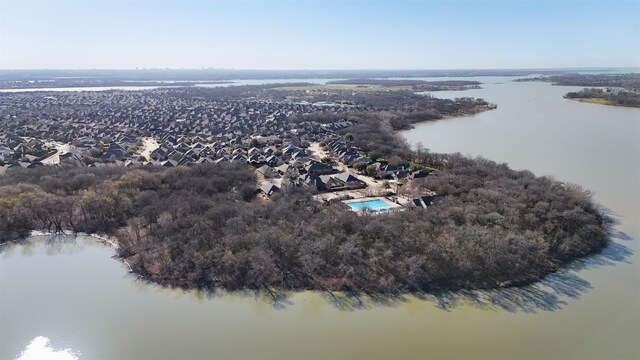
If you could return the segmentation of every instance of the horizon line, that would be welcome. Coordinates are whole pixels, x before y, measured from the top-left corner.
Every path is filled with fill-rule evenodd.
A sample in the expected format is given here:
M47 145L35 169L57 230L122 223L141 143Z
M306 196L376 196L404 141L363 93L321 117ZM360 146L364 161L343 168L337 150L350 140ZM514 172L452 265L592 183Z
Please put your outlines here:
M179 68L163 67L109 68L0 68L0 71L135 71L156 70L189 71L209 71L213 70L220 71L328 71L326 72L335 71L467 71L472 70L477 71L522 70L587 70L610 69L640 69L640 66L580 66L578 67L534 67L512 68L349 68L317 69L310 68L306 69L269 69L247 68L227 68L205 67Z

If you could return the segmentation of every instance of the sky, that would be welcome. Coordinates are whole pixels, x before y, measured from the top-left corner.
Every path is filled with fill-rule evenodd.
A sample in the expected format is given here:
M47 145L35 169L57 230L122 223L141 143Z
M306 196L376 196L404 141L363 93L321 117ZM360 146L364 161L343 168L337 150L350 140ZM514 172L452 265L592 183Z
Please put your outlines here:
M640 67L640 0L592 0L430 1L309 1L217 1L85 0L65 1L0 0L0 69L112 69L159 68L312 69L486 69Z

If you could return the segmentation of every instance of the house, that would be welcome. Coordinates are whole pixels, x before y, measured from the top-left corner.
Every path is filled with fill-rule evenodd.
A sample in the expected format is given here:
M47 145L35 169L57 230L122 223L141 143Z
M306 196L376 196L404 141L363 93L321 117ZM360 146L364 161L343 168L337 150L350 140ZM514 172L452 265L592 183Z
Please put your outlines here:
M73 144L77 146L77 147L88 148L92 148L96 147L100 145L100 142L90 137L82 137L84 138L80 138L73 141Z
M38 161L33 161L35 162L28 163L28 165L26 166L28 169L44 167L44 164L42 162Z
M288 164L284 164L274 168L274 170L278 172L280 175L284 175L288 174L294 176L299 176L299 172L298 169Z
M291 160L303 160L301 161L308 160L310 156L303 151L297 151L299 152L295 152L291 157Z
M368 165L372 163L372 161L370 158L363 156L359 156L359 157L350 162L349 165L354 166L354 167L360 164L363 164Z
M210 157L212 157L214 154L212 149L208 147L204 147L206 148L201 149L198 155L199 155L199 158Z
M171 144L175 144L177 141L175 136L173 135L168 135L164 137L164 139L165 141L171 143Z
M232 163L233 162L243 162L247 161L246 157L243 154L239 153L235 155L231 158Z
M162 166L165 167L169 168L176 167L178 165L177 161L173 160L168 160L164 162L163 161Z
M216 153L216 157L218 158L225 157L230 155L227 151L223 149L219 149Z
M172 150L174 151L170 151L166 156L167 158L178 161L184 156L184 153L178 150Z
M297 152L301 150L300 148L294 145L288 145L282 150L282 154L285 155L292 155Z
M200 150L200 148L193 148L184 153L183 157L184 156L186 156L191 157L195 159L199 158Z
M30 151L28 147L24 144L18 144L13 150L15 155L19 157L21 157L26 154Z
M247 160L248 163L254 165L262 164L266 162L265 161L264 157L258 154L252 154Z
M250 157L251 156L258 154L261 154L261 151L255 147L253 147L247 151L247 153Z
M113 156L114 160L122 160L126 157L126 152L122 146L116 143L110 145L108 149L105 151L101 157L104 160L111 160Z
M179 166L191 164L195 162L195 159L192 157L185 155L178 161L178 164Z
M44 164L38 161L34 162L14 162L7 166L6 168L7 170L12 169L10 170L17 169L30 169L44 167Z
M294 180L289 178L283 178L281 182L281 188L284 189L290 190L301 187L302 186L299 180L298 179Z
M12 152L9 148L4 146L0 146L0 160L5 160L10 159Z
M5 167L6 170L12 170L26 168L28 165L28 163L23 163L15 161L10 164L6 166Z
M235 149L232 153L232 155L236 155L240 154L244 156L245 155L248 153L243 149L241 148L239 148Z
M280 188L274 184L269 182L265 182L260 186L259 191L263 194L267 196L271 196L275 193L280 191Z
M378 162L373 164L373 165L375 169L375 176L379 178L390 178L394 176L398 171L405 170L404 167L402 167L394 165L385 164Z
M418 207L426 208L430 206L434 205L440 202L444 199L444 197L439 195L432 195L428 196L424 196L412 200L413 204Z
M305 171L309 174L317 175L328 174L334 172L334 169L330 166L320 162L315 161L311 161L304 167Z
M337 174L321 175L307 174L304 179L304 183L308 186L313 186L320 191L333 191L362 188L366 186L366 184L348 172L343 172Z
M280 160L277 156L273 155L271 155L265 159L266 164L270 165L271 166L276 166L280 161Z
M411 180L422 179L427 177L430 173L428 170L418 170L410 173L407 178Z
M198 159L196 163L201 164L205 163L210 164L214 163L214 161L210 159L205 157L200 157L202 158Z
M319 177L322 182L324 185L324 189L330 191L335 191L345 189L345 183L332 175L320 175Z
M198 143L202 143L207 142L203 138L199 136L196 136L191 140L196 143L196 146Z
M166 159L167 155L167 151L165 148L161 147L160 147L152 151L150 155L152 159L157 160L161 160Z
M361 188L366 186L366 183L365 183L353 175L347 172L344 172L332 175L334 178L342 182L346 188L351 189Z
M398 180L407 178L411 175L411 171L410 170L402 169L404 170L399 170L393 173L393 179Z
M129 159L124 161L124 167L126 167L128 168L141 166L141 164L139 161L135 160L134 160Z
M67 152L59 155L59 161L61 166L70 167L83 167L85 166L82 160L77 154L71 152Z
M267 165L264 165L256 169L256 173L257 172L261 174L266 178L272 178L279 177L278 173L275 171L274 170L274 169Z
M317 175L311 174L312 175L307 174L302 180L305 186L309 187L318 191L322 191L326 188L324 183L321 178Z
M185 153L187 151L192 148L184 142L180 142L175 148L175 149Z

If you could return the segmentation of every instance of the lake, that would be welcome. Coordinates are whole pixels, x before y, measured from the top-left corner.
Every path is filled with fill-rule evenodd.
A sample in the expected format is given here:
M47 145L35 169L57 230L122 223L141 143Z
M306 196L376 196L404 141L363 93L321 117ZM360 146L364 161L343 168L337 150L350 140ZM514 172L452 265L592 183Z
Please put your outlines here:
M433 151L444 152L456 151L509 163L512 167L577 183L593 191L595 198L618 222L613 243L600 254L578 263L531 286L496 291L442 293L416 298L366 300L342 299L338 304L321 294L309 292L294 294L275 305L254 294L205 294L166 289L137 280L122 263L111 257L115 250L89 237L30 238L25 244L7 246L0 255L0 358L15 359L38 335L48 338L53 349L68 349L82 359L244 358L330 359L473 358L506 359L520 358L613 359L640 359L640 262L638 258L640 223L640 110L575 102L561 98L564 93L578 88L552 86L545 83L514 83L508 77L471 78L483 82L483 90L432 93L440 97L477 96L499 105L498 109L470 117L424 123L402 133L412 145L420 142Z

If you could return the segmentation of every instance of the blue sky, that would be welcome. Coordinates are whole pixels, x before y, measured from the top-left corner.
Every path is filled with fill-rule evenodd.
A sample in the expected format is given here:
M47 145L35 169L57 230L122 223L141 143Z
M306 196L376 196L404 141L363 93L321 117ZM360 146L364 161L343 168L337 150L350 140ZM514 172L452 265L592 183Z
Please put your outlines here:
M151 1L147 0L111 1L82 0L60 1L0 0L0 68L199 68L203 67L249 69L450 69L592 67L640 67L640 0L585 1L575 0L538 1L361 1Z

